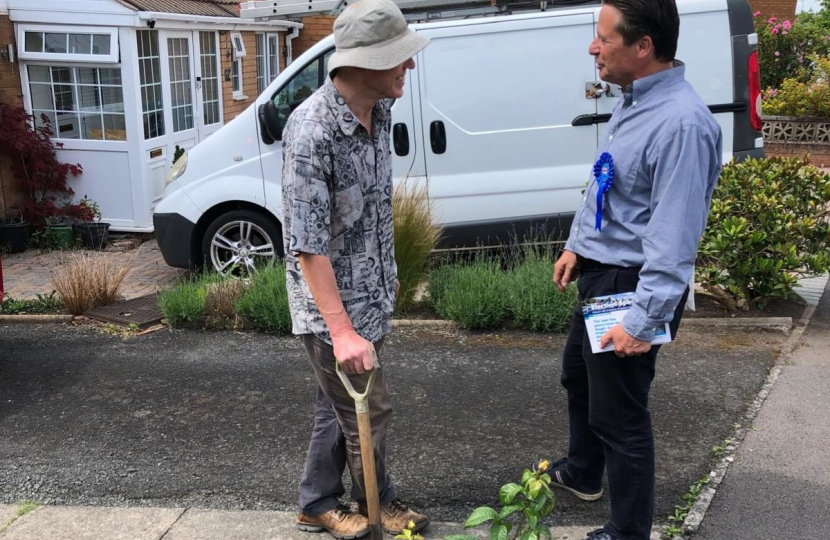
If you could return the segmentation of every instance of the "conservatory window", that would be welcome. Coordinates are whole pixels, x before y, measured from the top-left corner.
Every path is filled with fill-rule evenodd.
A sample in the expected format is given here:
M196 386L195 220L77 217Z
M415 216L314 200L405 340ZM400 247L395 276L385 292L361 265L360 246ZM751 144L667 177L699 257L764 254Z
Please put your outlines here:
M118 47L118 33L116 28L86 27L75 27L67 28L59 26L39 25L18 25L18 42L24 44L19 53L22 60L42 60L77 61L103 63L115 63L119 62Z

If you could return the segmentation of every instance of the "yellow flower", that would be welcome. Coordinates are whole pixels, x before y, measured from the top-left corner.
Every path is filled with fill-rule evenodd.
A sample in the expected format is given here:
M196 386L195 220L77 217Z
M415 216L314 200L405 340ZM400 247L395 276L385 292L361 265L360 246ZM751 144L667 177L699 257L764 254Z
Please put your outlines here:
M543 460L543 461L539 463L537 470L539 472L545 472L549 467L549 461L547 460Z

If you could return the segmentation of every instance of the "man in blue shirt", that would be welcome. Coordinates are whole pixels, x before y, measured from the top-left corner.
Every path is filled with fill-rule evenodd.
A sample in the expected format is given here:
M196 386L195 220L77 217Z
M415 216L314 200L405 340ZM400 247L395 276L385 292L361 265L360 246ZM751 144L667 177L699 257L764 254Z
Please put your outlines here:
M654 445L648 398L659 346L651 346L656 327L669 323L674 336L683 311L700 237L704 231L712 195L721 167L722 138L719 126L704 103L685 80L683 64L675 59L680 20L674 0L604 0L599 16L596 36L589 48L602 80L622 86L625 94L615 108L597 153L598 159L564 251L554 268L553 282L562 290L578 277L579 300L626 292L635 292L633 305L621 322L602 337L602 345L613 344L613 352L593 354L580 307L575 310L564 354L561 382L568 392L570 432L569 455L551 466L553 483L587 501L602 497L602 474L607 469L612 515L604 527L588 535L593 540L648 540L653 519L654 481Z

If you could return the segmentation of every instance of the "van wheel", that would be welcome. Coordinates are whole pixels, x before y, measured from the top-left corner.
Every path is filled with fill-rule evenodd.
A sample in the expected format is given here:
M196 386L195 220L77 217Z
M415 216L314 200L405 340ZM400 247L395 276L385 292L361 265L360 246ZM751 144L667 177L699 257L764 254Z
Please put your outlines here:
M248 274L256 272L257 268L274 260L282 255L282 237L277 224L271 219L258 212L250 210L234 210L221 215L212 222L208 227L202 241L202 252L206 265L212 266L214 270L221 274Z

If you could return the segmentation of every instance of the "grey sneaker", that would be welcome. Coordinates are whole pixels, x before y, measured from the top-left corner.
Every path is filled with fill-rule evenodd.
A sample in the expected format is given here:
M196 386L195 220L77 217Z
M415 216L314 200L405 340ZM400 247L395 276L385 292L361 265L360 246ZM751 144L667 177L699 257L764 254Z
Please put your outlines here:
M618 540L618 538L607 533L604 529L598 529L589 533L585 540Z
M568 471L568 458L562 458L551 464L547 472L552 477L551 485L568 491L572 493L578 498L585 501L595 501L601 498L603 494L603 490L600 486L598 489L584 486L578 484Z

